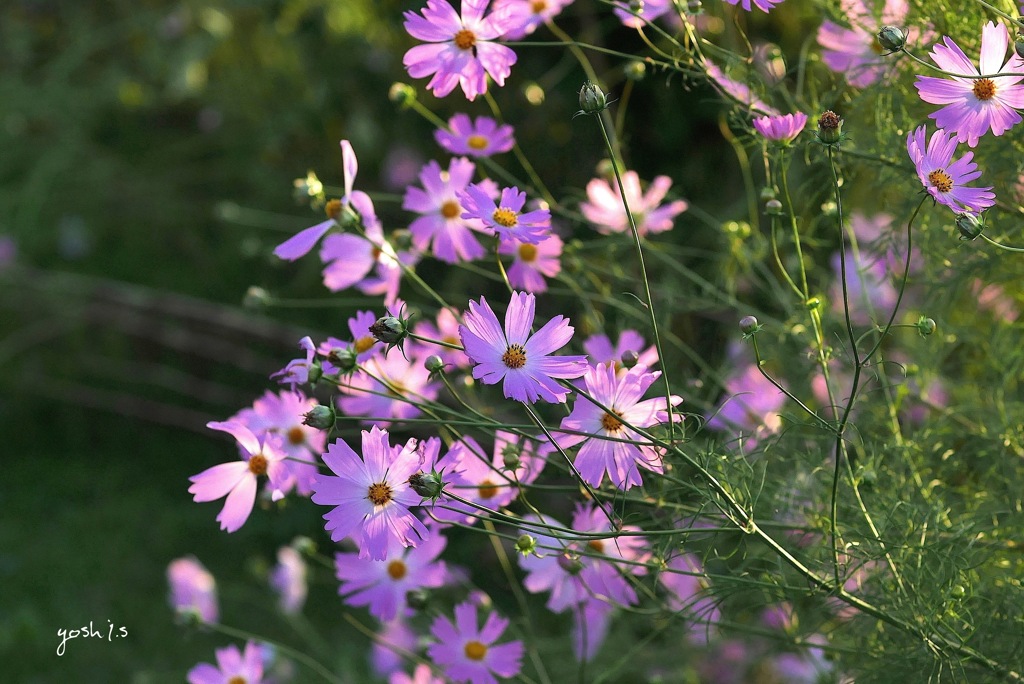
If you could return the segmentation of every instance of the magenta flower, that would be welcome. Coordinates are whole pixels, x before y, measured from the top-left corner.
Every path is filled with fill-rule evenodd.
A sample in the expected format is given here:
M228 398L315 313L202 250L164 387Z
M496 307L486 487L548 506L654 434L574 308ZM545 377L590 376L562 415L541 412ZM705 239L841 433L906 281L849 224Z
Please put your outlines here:
M173 560L167 567L167 578L170 589L170 603L175 613L179 614L196 612L204 623L217 623L219 614L215 578L195 557L189 556Z
M753 5L759 9L766 13L782 2L782 0L753 0ZM733 6L738 5L748 12L752 10L752 0L724 0Z
M983 27L979 69L974 66L958 46L949 37L943 37L943 45L935 45L930 55L933 61L943 70L962 75L967 78L918 76L915 85L922 100L932 104L947 105L928 116L935 120L938 127L956 134L958 141L965 142L971 147L976 146L980 137L990 130L994 136L999 136L1021 121L1021 117L1015 110L1024 107L1024 76L1012 76L995 78L969 78L973 76L1024 71L1024 61L1013 52L1008 60L1003 62L1010 42L1006 25L989 22Z
M613 11L625 26L638 29L643 28L649 23L668 12L673 7L672 0L646 0L638 5L621 0L613 3Z
M279 549L277 555L278 562L271 570L269 576L269 584L279 596L279 604L283 612L287 614L294 614L300 611L306 600L308 589L306 564L301 555L296 549L290 546L286 546Z
M436 533L416 547L405 549L395 539L391 540L386 560L373 560L360 557L353 553L336 553L336 577L341 583L337 592L345 598L345 603L354 606L368 606L370 614L384 622L392 621L406 612L408 592L423 588L439 588L447 581L448 573L445 562L436 560L446 546L446 539L442 534Z
M806 114L799 112L780 116L767 116L754 119L753 126L762 136L771 141L782 143L788 143L795 139L803 129L807 120Z
M978 188L962 185L981 177L981 172L973 161L973 152L969 152L956 161L952 161L958 142L943 129L936 130L925 145L926 126L921 126L910 134L907 139L908 153L916 168L919 177L926 191L938 202L958 213L963 212L979 213L996 203L992 187Z
M383 295L385 306L392 306L397 299L403 264L409 268L418 261L418 255L410 252L398 252L384 237L381 227L377 225L366 227L366 238L353 234L332 234L325 239L320 250L320 257L325 266L323 276L325 287L335 292L355 286L367 295L376 296Z
M227 432L235 437L244 454L243 460L215 466L189 478L192 483L188 490L194 497L194 502L206 502L226 497L224 507L216 518L223 529L230 533L239 529L249 517L255 501L258 477L267 475L272 490L280 491L288 471L284 462L285 454L280 446L280 436L269 433L259 440L247 426L236 422L209 422L207 428Z
M281 259L292 261L308 253L336 222L341 217L341 213L347 209L355 211L362 220L364 227L379 226L372 201L366 193L361 191L353 191L353 185L358 168L357 159L349 140L342 140L340 144L342 149L345 193L338 204L328 203L329 216L328 220L301 231L275 248L274 254Z
M338 399L338 405L344 414L355 417L362 417L364 422L387 428L392 420L401 420L418 416L422 410L415 404L436 399L440 383L431 381L430 374L423 365L422 360L414 356L407 359L398 352L394 351L386 355L375 356L365 363L359 371L344 379L339 385L339 390L343 396Z
M472 231L488 231L485 223L479 220L463 218L463 208L458 197L471 182L476 164L463 157L451 159L448 171L443 171L437 161L432 161L423 167L419 175L423 188L411 186L407 189L402 205L404 209L422 214L409 225L414 247L418 250L425 251L432 245L434 255L439 259L449 263L479 259L485 254L485 250L473 235Z
M513 641L498 645L494 643L508 627L509 621L492 611L482 628L478 627L477 607L472 602L465 602L454 606L455 624L444 615L438 616L432 624L431 633L437 641L428 645L427 654L432 661L443 668L447 677L454 682L476 684L498 684L495 675L505 678L515 677L520 671L524 648L521 641Z
M628 171L621 175L624 191L630 211L633 215L638 233L643 236L649 233L660 233L673 228L673 219L688 208L687 201L679 199L659 207L672 184L671 178L663 175L656 177L645 193L641 190L639 175L634 171ZM603 179L592 179L587 186L587 201L580 204L580 209L585 218L602 234L630 231L629 216L626 212L616 182Z
M243 652L233 645L215 651L217 662L217 666L207 663L200 663L189 671L187 675L188 684L232 684L236 682L244 682L248 684L260 684L263 680L263 663L262 650L255 642L247 642Z
M518 40L534 32L536 28L557 16L566 7L574 0L495 0L495 12L501 11L510 13L509 23L512 27L504 35L505 40Z
M533 244L539 243L548 236L550 229L550 211L541 209L521 213L526 201L526 194L513 187L502 189L500 199L496 202L481 184L471 184L458 196L465 210L461 217L465 219L479 219L489 228L494 230L503 240L516 240Z
M555 378L568 379L580 377L587 369L585 356L550 356L553 352L568 343L574 331L567 319L560 315L553 318L534 334L530 333L535 315L535 295L514 291L506 313L504 331L484 298L477 303L471 301L459 332L466 353L474 363L473 377L488 385L503 381L504 397L534 404L539 398L552 403L564 403L568 390L557 382Z
M554 278L561 270L560 258L564 244L557 235L551 234L537 244L515 241L502 241L499 247L499 253L514 255L513 264L508 268L507 275L512 287L532 293L544 292L548 289L544 278Z
M627 329L620 333L617 343L613 346L608 336L602 333L593 335L583 342L583 347L589 357L589 364L595 366L602 363L614 365L617 371L623 372L622 357L625 352L629 351L638 355L637 363L649 368L658 363L658 356L656 346L652 345L645 349L645 339L635 330Z
M416 546L418 540L427 539L427 530L409 509L423 501L408 485L408 478L420 469L418 454L412 445L392 447L389 443L389 433L376 427L362 433L362 458L340 438L332 443L323 455L324 462L336 475L318 475L315 480L312 502L334 508L322 517L328 522L325 527L335 542L350 536L357 542L360 557L384 561L388 555L390 540L394 539L404 546Z
M665 396L641 401L642 396L661 373L648 371L645 366L637 365L619 378L613 365L600 364L595 368L589 368L584 377L587 394L608 408L607 412L581 395L577 398L570 415L561 420L561 429L574 431L582 434L565 433L557 437L558 442L564 449L583 443L573 461L583 480L595 487L599 487L606 473L616 487L624 490L643 483L637 466L658 473L664 472L662 457L658 450L632 429L625 426L623 420L638 428L647 428L666 419L667 402ZM682 401L682 397L672 396L673 406Z
M487 89L487 75L491 77L498 86L502 86L516 60L516 55L510 48L493 42L514 26L507 12L494 12L486 16L487 0L463 0L461 17L446 0L428 0L421 17L410 10L404 13L406 30L413 37L429 43L411 48L404 54L403 63L412 78L432 77L427 87L437 97L446 97L459 84L468 100L473 100Z
M514 147L513 127L509 125L499 125L494 119L484 116L480 116L471 121L468 115L460 113L454 115L448 122L448 130L438 129L434 132L435 139L442 148L454 155L467 155L478 158L487 157L510 150Z
M851 28L846 28L828 20L823 21L818 31L817 40L822 47L822 61L833 71L842 75L851 86L862 88L872 84L894 70L892 58L883 56L884 51L877 39L878 30L885 25L904 27L910 5L904 0L885 0L881 15L881 21L875 18L873 7L869 7L864 0L842 0L841 5ZM927 30L924 35L917 27L906 28L907 43L931 40L933 34Z

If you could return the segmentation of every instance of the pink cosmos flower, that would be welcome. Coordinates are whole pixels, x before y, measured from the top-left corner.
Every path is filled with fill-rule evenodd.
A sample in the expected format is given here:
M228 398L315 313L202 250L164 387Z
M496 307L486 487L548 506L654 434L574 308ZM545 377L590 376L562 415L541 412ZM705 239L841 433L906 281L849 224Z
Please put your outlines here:
M461 17L446 0L428 0L421 17L412 11L404 12L406 30L413 37L429 43L411 48L404 54L403 63L412 78L432 77L427 87L437 97L445 97L459 84L470 102L487 90L487 74L500 88L511 71L511 67L516 61L516 55L510 48L493 42L514 26L508 12L494 12L484 17L489 0L462 0Z
M229 684L240 681L249 684L260 684L263 680L263 663L262 650L255 642L247 642L243 652L233 645L215 651L217 662L216 666L206 663L201 663L190 670L187 675L188 684Z
M850 28L845 28L829 20L824 20L818 30L817 41L822 47L822 61L833 71L842 75L851 86L862 88L872 84L894 71L893 60L883 56L884 50L878 41L877 34L882 25L905 26L910 5L904 0L885 0L880 22L875 16L873 7L869 7L865 0L841 0L840 5L848 20ZM923 33L916 27L906 28L907 43L930 42L933 36L930 30Z
M446 539L442 534L436 533L414 548L404 548L394 539L390 540L387 560L375 560L362 558L353 553L337 553L335 557L336 577L341 583L337 592L344 597L347 604L354 606L368 606L370 614L385 622L393 620L405 613L407 606L407 593L422 588L438 588L445 584L448 574L445 562L436 560L446 546Z
M513 288L521 289L531 293L537 293L547 291L547 285L544 278L554 278L561 270L560 259L564 242L556 235L551 233L548 237L535 244L516 241L502 241L499 247L499 253L513 255L514 259L513 264L508 268L507 275Z
M638 6L633 5L629 2L621 0L613 3L615 15L620 19L625 26L638 29L643 28L649 23L668 12L673 7L672 0L646 0Z
M485 255L485 250L473 235L472 231L488 232L484 221L463 218L463 208L458 198L459 194L466 189L472 179L476 164L463 157L451 159L447 172L443 171L436 161L429 162L421 171L419 177L424 189L412 186L407 189L402 205L404 209L422 214L409 225L414 247L418 250L425 251L433 245L433 255L449 264L478 259Z
M295 614L301 611L306 599L308 590L306 564L301 555L296 549L290 546L286 546L279 549L277 555L278 562L270 572L269 577L269 583L279 597L279 604L283 612L287 614Z
M216 518L223 529L230 533L239 529L249 517L255 501L258 476L267 476L272 489L279 492L289 472L283 460L285 456L280 444L280 436L268 432L262 439L257 438L249 428L238 422L209 422L207 428L227 432L235 437L244 455L243 460L215 466L189 478L192 483L188 491L193 494L195 502L206 502L226 497L224 507Z
M268 376L283 385L289 385L293 392L298 385L308 384L310 370L315 364L316 348L311 338L307 336L300 340L299 347L305 351L305 358L292 360L285 367Z
M170 589L170 604L176 614L196 612L204 623L217 623L219 614L215 578L195 557L189 556L173 560L167 567L167 578Z
M332 442L322 459L335 475L318 475L315 480L312 502L333 507L324 517L327 522L325 527L335 542L350 536L357 542L360 557L384 561L388 556L389 544L392 539L407 547L417 545L417 540L427 539L427 530L408 508L420 504L421 499L408 484L409 477L421 468L415 446L391 447L388 432L375 427L362 432L362 458L341 439Z
M364 363L373 357L381 354L384 350L383 345L378 345L375 337L371 334L369 329L380 317L372 311L359 311L347 320L352 342L344 341L334 337L328 337L317 349L318 353L328 358L350 348L355 354L356 362L360 364ZM401 309L397 301L394 308Z
M753 127L768 140L783 143L788 143L795 139L803 129L807 120L806 114L799 112L780 116L767 116L753 119Z
M535 315L535 295L514 291L506 313L504 331L484 297L477 303L471 301L459 332L466 353L474 363L473 377L488 385L503 381L504 397L534 404L539 398L552 403L564 403L568 390L557 382L555 378L570 379L581 376L587 368L584 356L551 356L552 352L567 344L575 330L563 316L556 316L535 333L530 333Z
M401 420L418 416L422 411L415 403L435 400L441 383L431 381L430 374L423 365L422 360L414 356L407 359L399 352L393 351L385 355L380 355L372 358L363 365L359 371L346 378L338 387L342 395L338 400L338 405L343 413L350 416L363 418L363 422L387 428L392 420Z
M947 105L928 116L935 120L938 127L956 135L959 142L965 142L971 147L975 147L980 137L990 130L994 136L999 136L1021 121L1021 117L1015 110L1024 107L1024 76L1012 76L995 78L969 78L973 76L1024 72L1024 61L1011 50L1011 57L1003 63L1010 42L1006 25L989 22L983 27L979 69L974 66L958 46L949 37L943 37L943 45L935 45L930 55L933 61L943 70L962 75L968 78L919 76L915 85L922 100L932 104Z
M601 363L614 365L617 371L625 372L625 368L622 364L622 355L628 351L638 354L638 364L650 368L658 362L657 350L655 344L645 348L645 340L636 330L626 329L620 333L617 343L613 346L608 336L602 333L592 335L583 344L583 348L588 353L590 365L595 366Z
M950 208L955 212L968 212L979 213L996 203L992 187L978 188L963 185L978 178L982 175L973 161L973 152L969 152L956 161L952 161L958 142L952 135L941 129L936 130L925 145L926 126L921 126L907 137L908 154L915 165L919 177L924 187L934 200Z
M623 188L630 211L633 215L638 233L643 236L649 233L660 233L673 228L673 219L689 207L685 200L675 200L659 207L672 184L671 178L663 175L656 177L645 193L641 190L639 175L634 171L626 171L622 176ZM602 234L630 231L629 217L623 205L616 182L603 179L592 179L587 186L587 201L580 205L580 209L585 218Z
M781 392L764 377L755 364L749 363L728 378L725 384L725 398L722 405L709 419L707 424L708 428L744 433L744 445L752 449L760 439L767 435L776 433L782 427L782 420L778 412L786 401L786 396Z
M413 329L414 333L420 336L454 345L460 345L459 324L457 317L450 309L446 308L439 311L436 318L436 324L428 320L420 320L415 324ZM429 355L435 354L441 357L445 364L450 364L457 368L467 368L472 364L464 351L444 346L426 343L416 340L409 353L423 358Z
M384 624L374 639L369 658L373 670L382 677L394 674L406 665L401 653L406 652L414 652L418 650L418 635L402 617Z
M782 113L765 103L754 95L747 84L735 80L727 76L721 68L710 62L706 62L706 72L712 84L723 93L754 111L765 115L777 116Z
M303 423L303 416L318 404L316 400L308 398L300 392L281 392L277 394L267 391L263 396L255 400L252 407L243 409L227 420L240 423L247 427L259 438L269 434L279 435L281 439L278 445L288 459L282 465L286 470L278 482L279 491L286 494L294 488L301 496L308 496L311 491L312 480L318 471L317 460L326 443L326 434Z
M573 619L572 635L573 651L578 662L590 661L599 651L606 638L612 616L616 609L614 605L598 600L589 600L574 606L572 611Z
M447 677L454 682L476 684L498 684L495 675L505 678L515 677L520 671L524 648L521 641L513 641L496 645L497 641L509 625L509 621L493 612L489 614L482 628L478 627L477 607L473 603L465 602L454 606L455 624L444 615L437 616L432 625L431 632L436 641L428 646L427 653L432 661L443 668Z
M453 155L467 155L478 158L487 157L510 150L514 147L513 127L509 125L499 125L494 119L484 116L477 117L471 121L468 115L461 113L454 115L448 122L448 129L435 129L434 136L439 145Z
M599 364L596 368L589 368L584 376L587 394L611 410L607 412L581 395L577 398L570 415L561 420L561 428L584 434L565 433L558 436L557 441L564 449L583 443L573 461L583 480L595 487L599 487L606 473L616 487L625 490L642 483L638 465L657 474L664 472L662 457L658 450L632 429L625 426L623 420L638 428L646 428L667 419L667 404L665 396L641 401L642 396L662 373L648 372L645 366L637 365L622 376L617 378L614 365ZM682 397L672 396L672 406L682 402Z
M444 680L435 676L428 665L421 663L415 669L411 677L403 672L396 672L391 675L387 684L445 684Z
M686 611L692 618L688 639L696 645L706 645L714 633L714 627L720 619L720 610L712 597L708 594L704 568L700 560L692 554L684 553L673 557L667 564L667 569L659 575L660 583L668 590L669 596L666 605L671 611Z
M495 0L495 11L507 11L511 16L509 21L512 26L504 35L505 40L518 40L534 32L536 28L557 16L566 7L574 0Z
M340 201L340 205L328 203L330 218L326 221L301 231L275 248L274 254L283 260L293 261L308 253L336 222L346 208L355 211L361 219L365 228L369 230L371 226L379 226L372 201L366 193L361 191L353 191L353 185L358 168L357 158L349 141L343 139L340 143L342 149L345 193Z
M782 2L782 0L753 0L753 4L759 9L766 13ZM752 8L752 4L751 0L724 0L730 4L740 6L745 10L749 12Z
M504 240L516 240L533 244L539 243L548 236L550 229L550 213L546 208L521 213L526 201L526 194L513 187L503 188L498 203L493 199L484 187L479 184L471 184L458 196L465 210L461 217L465 219L478 219L495 232Z
M335 292L355 286L367 295L376 296L384 295L385 306L392 306L397 299L403 264L409 268L418 261L418 255L411 252L399 252L385 239L381 227L377 225L366 227L366 238L353 234L332 234L325 239L320 249L320 257L325 266L323 276L325 287Z

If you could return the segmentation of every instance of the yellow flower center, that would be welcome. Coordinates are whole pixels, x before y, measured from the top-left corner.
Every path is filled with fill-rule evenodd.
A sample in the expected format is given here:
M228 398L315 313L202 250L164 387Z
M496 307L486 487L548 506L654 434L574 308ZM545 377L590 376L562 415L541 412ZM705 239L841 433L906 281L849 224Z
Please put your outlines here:
M487 646L476 640L467 642L464 648L464 652L467 658L471 660L478 661L483 660L486 655L488 649Z
M494 497L498 491L498 487L488 479L485 479L478 487L478 494L481 499L489 499Z
M448 200L441 206L441 215L446 219L453 219L461 215L462 209L458 202L452 200Z
M248 680L244 677L240 675L236 675L227 680L227 684L248 684Z
M534 0L531 4L531 8L534 13L539 13L547 8L547 4L545 0Z
M387 573L391 579L397 581L402 579L407 573L407 568L403 561L399 560L394 560L387 565Z
M325 212L328 217L336 220L340 216L342 208L342 201L334 199L327 202L325 206Z
M517 226L517 215L515 211L504 207L500 207L495 210L492 216L493 220L498 224L507 228L511 228Z
M475 46L476 38L474 33L467 29L462 29L455 35L454 40L455 45L460 49L465 50L469 50Z
M362 353L368 350L376 343L376 339L371 336L365 336L356 340L355 347L357 354Z
M518 253L520 260L529 263L533 262L536 259L538 250L534 244L524 243L518 247Z
M990 79L986 78L976 79L972 89L976 98L983 101L988 100L993 98L996 92L996 87L994 82Z
M392 491L389 485L385 482L380 482L369 485L367 498L376 506L383 506L392 500Z
M953 180L945 170L937 169L928 174L928 182L939 191L943 193L947 193L951 191L953 187Z
M287 435L288 442L293 445L299 445L305 442L305 433L303 429L297 425L288 430Z
M604 554L604 544L603 540L594 539L596 540L591 540L588 544L589 548L597 553Z
M622 427L622 423L619 419L622 414L618 412L613 413L606 413L601 419L601 424L604 429L610 432L618 432Z
M472 134L467 140L467 144L471 149L478 150L482 150L486 148L488 144L488 141L486 137L478 134Z
M266 475L268 462L267 458L262 453L251 455L248 461L248 470L254 475L259 476Z
M443 342L453 345L460 345L461 341L455 336L451 335L447 335L442 338Z
M508 347L502 358L503 363L510 369L517 369L521 368L525 365L527 360L525 348L517 343Z

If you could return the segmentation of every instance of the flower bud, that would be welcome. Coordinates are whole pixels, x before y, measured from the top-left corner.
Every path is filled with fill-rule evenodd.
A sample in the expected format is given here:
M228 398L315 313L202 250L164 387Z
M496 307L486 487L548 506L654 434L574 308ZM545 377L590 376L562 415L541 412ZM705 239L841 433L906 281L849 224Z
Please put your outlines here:
M587 80L579 92L579 103L582 113L587 114L595 114L600 112L607 107L607 99L600 87Z
M761 326L755 316L744 316L739 322L739 326L744 335L752 335L761 329Z
M406 593L406 602L409 607L417 611L422 611L428 607L430 602L430 593L426 590L422 588L419 588Z
M926 337L934 333L937 327L936 322L931 318L922 316L916 324L919 332L922 337Z
M1014 50L1018 57L1024 59L1024 35L1018 33L1016 37L1015 36Z
M516 542L516 550L525 557L534 554L536 551L536 539L528 534L521 534Z
M695 15L702 13L703 9L701 0L688 0L686 7L686 11L688 14Z
M772 186L766 186L761 189L760 194L760 199L762 202L766 202L770 200L775 199L777 195L776 191Z
M983 232L984 226L984 222L975 215L968 213L960 213L956 215L955 223L961 235L961 239L970 240L974 240Z
M765 204L765 211L767 215L776 216L783 214L783 204L777 199L769 199Z
M407 331L402 321L398 318L392 315L388 315L379 318L376 322L369 327L369 331L377 340L389 345L395 344L399 342L407 336Z
M646 65L644 62L637 60L633 60L624 67L624 75L627 80L637 82L643 80L646 75Z
M424 498L428 498L434 501L441 495L444 485L441 473L433 469L430 473L418 472L409 477L408 482L415 493Z
M263 307L270 301L271 297L269 293L263 288L256 286L250 286L244 295L242 303L244 308L251 309L258 309Z
M297 202L303 203L311 199L319 199L323 198L324 192L323 184L318 178L314 171L310 170L305 178L298 178L293 181L294 192L294 196Z
M502 450L501 454L503 462L504 469L512 471L516 470L521 464L521 458L522 448L517 444L507 444Z
M630 350L626 350L620 355L620 360L623 366L627 368L633 368L637 363L639 359L637 352Z
M331 406L317 405L304 414L303 424L319 430L329 430L334 427L336 420L336 414L334 410Z
M353 371L357 366L357 351L351 346L346 348L335 348L330 351L327 356L327 360L337 366L344 374Z
M877 39L882 48L892 53L899 51L903 48L906 43L906 36L900 28L890 25L882 26L877 35Z
M817 130L817 137L820 142L826 145L836 144L840 142L842 135L842 127L843 119L831 110L827 110L819 118Z
M815 296L808 299L805 303L805 308L810 311L817 310L821 305L821 301L819 297Z
M389 90L388 96L391 101L403 107L408 107L417 99L416 91L412 86L404 83L395 82Z
M576 557L568 553L564 553L558 557L557 562L559 566L567 573L571 575L577 575L583 570L583 563Z
M437 355L430 355L424 362L424 368L433 374L441 371L445 366L443 359Z

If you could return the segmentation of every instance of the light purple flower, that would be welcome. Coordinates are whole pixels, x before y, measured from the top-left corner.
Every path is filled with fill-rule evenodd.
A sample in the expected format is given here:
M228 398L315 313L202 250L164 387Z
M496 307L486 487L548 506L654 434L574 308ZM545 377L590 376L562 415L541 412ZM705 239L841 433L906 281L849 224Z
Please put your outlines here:
M622 363L622 355L628 351L638 354L637 363L651 368L659 361L655 344L645 348L645 340L636 330L626 329L621 332L614 347L608 336L602 333L592 335L582 344L589 357L589 363L594 366L601 363L608 364L613 364L618 372L625 372L625 368Z
M294 614L301 611L307 596L307 569L306 564L301 555L296 549L290 546L286 546L279 549L277 555L278 562L270 572L269 577L270 586L278 593L281 610L287 614Z
M461 113L454 115L448 122L448 129L435 129L434 136L439 145L453 155L466 155L479 158L488 157L511 150L514 146L513 127L509 125L499 125L494 119L484 116L477 117L471 121L467 114Z
M532 293L544 292L548 289L544 278L554 278L561 270L560 257L562 253L563 245L561 238L551 233L548 237L535 244L516 241L502 241L499 247L499 253L514 255L513 264L508 268L507 275L512 287Z
M188 491L193 494L195 502L206 502L226 497L224 506L216 518L223 529L230 533L239 529L249 517L255 501L258 477L267 475L271 489L279 491L289 472L284 462L285 454L281 448L279 435L268 433L261 439L256 437L248 427L238 422L209 422L207 428L227 432L235 437L243 454L243 460L215 466L189 478L192 483Z
M289 362L285 367L268 376L283 385L289 385L293 392L298 385L303 385L309 382L309 371L315 364L316 348L310 337L306 336L299 341L299 347L305 351L305 358L295 359Z
M435 663L443 667L447 677L454 682L476 684L498 684L494 674L504 678L515 677L520 671L524 648L520 640L495 645L510 622L492 611L481 629L478 625L477 607L473 603L465 602L454 606L455 624L444 615L438 616L432 624L431 633L437 641L427 646L428 657Z
M437 97L446 97L459 84L466 97L471 101L486 91L488 74L500 88L504 82L517 58L510 48L493 42L514 26L508 12L493 12L485 17L488 0L462 0L461 17L446 0L428 0L421 16L411 11L404 12L404 27L411 36L428 43L411 48L404 54L403 63L412 78L432 77L426 87Z
M247 642L243 651L239 651L237 646L232 645L222 649L215 649L217 666L207 663L201 663L192 668L187 675L188 684L231 684L240 681L250 684L260 684L263 680L263 660L262 649L255 642Z
M875 16L873 7L869 7L865 0L841 0L840 4L851 28L846 28L828 20L823 21L818 31L817 40L822 47L822 61L833 71L842 75L851 86L862 88L872 84L894 71L894 58L883 56L884 50L877 40L877 33L883 25L904 26L909 7L907 0L885 0L880 22ZM929 29L922 33L918 27L907 27L906 32L907 43L931 42L933 35Z
M546 209L539 209L522 213L526 200L526 194L513 187L502 188L499 201L495 201L485 187L480 184L471 184L458 196L465 210L462 219L478 219L500 236L503 240L514 240L536 244L547 238L550 231L550 212Z
M217 623L219 614L215 578L195 557L189 556L173 560L167 567L167 578L170 589L170 604L176 613L180 614L194 611L205 623Z
M1024 107L1024 75L993 78L935 77L919 75L915 84L921 99L926 102L945 106L930 115L935 121L938 127L956 135L959 141L975 148L980 137L990 130L994 136L999 136L1021 121L1021 117L1015 110ZM943 70L969 77L1002 73L1019 73L1024 71L1024 61L1011 50L1011 57L1003 63L1009 43L1008 31L1005 25L990 22L983 26L979 69L974 66L955 42L944 36L942 45L935 45L930 55L933 61Z
M659 581L670 592L666 604L671 611L685 611L692 618L687 640L696 645L706 645L715 632L715 626L720 618L720 611L714 600L708 593L705 571L700 560L692 554L682 553L668 561L666 570L659 575Z
M381 630L376 636L373 642L369 657L372 668L379 675L383 677L399 671L405 664L402 654L406 652L415 652L418 648L417 643L418 635L402 617L393 621L383 624Z
M530 333L535 317L535 295L513 291L505 317L504 331L484 297L477 303L471 301L459 332L466 353L474 363L472 376L486 384L495 384L502 380L504 397L534 404L539 398L552 403L564 403L568 390L557 382L555 378L570 379L581 376L587 369L585 356L550 356L553 352L568 343L574 331L568 320L560 315L553 318L534 334Z
M512 27L504 35L505 40L518 40L534 32L536 28L557 16L566 7L574 0L495 0L495 11L504 11L510 14L509 22Z
M784 0L753 0L753 4L759 9L766 13L782 2ZM748 12L752 10L752 0L724 0L733 6L738 5Z
M600 365L588 369L584 377L587 394L608 408L607 412L581 395L577 397L571 414L562 420L560 428L585 434L558 434L557 441L564 449L583 443L573 461L583 480L595 487L599 487L606 473L615 487L625 490L642 483L638 465L657 474L664 472L662 456L657 449L623 422L629 423L637 428L647 428L666 419L667 402L664 396L641 401L645 391L661 376L660 372L648 372L646 367L638 365L617 378L614 365ZM673 406L682 401L681 397L672 396Z
M388 354L372 357L357 371L339 383L339 390L342 395L336 402L346 416L361 417L365 423L388 427L392 420L401 420L418 416L422 410L415 404L436 399L440 382L432 381L429 373L424 366L422 360L414 356L407 359L395 350Z
M750 363L743 366L725 381L725 398L720 408L709 418L707 425L711 429L725 430L732 433L743 433L745 446L752 449L762 437L778 432L782 425L781 417L778 412L786 401L786 396L764 377L755 364Z
M620 0L613 3L613 11L625 26L638 29L643 28L649 23L668 12L673 7L672 0L645 0L638 6L624 0Z
M782 113L765 103L754 95L747 84L735 80L726 75L722 69L713 63L706 61L706 72L712 84L728 96L754 111L768 116L777 116Z
M419 177L423 187L408 186L402 205L404 209L422 214L409 225L414 248L425 252L432 244L434 257L449 263L479 259L486 253L471 231L489 232L483 220L463 218L463 208L458 197L466 188L472 179L476 164L463 157L451 159L447 172L435 161L428 162L421 171Z
M574 655L578 661L590 661L597 654L607 635L612 615L615 611L615 606L599 600L590 600L574 606L572 611L573 619L572 635Z
M854 323L860 325L868 324L875 320L884 320L888 318L898 298L898 293L889 275L886 260L862 249L859 253L860 257L859 263L853 250L848 249L846 253L847 295L850 319ZM839 253L833 253L831 263L836 279L830 289L830 297L833 311L843 316L844 303L841 279L842 261Z
M421 663L415 669L411 677L403 672L398 672L392 673L387 684L446 684L444 680L435 676L428 665Z
M349 349L355 353L356 362L360 364L364 363L373 357L382 354L384 350L383 345L378 345L377 340L370 332L370 327L377 321L380 316L372 311L359 311L347 320L352 342L344 341L334 337L330 337L318 346L317 352L327 358L336 357L340 352ZM396 302L392 309L401 310L400 302Z
M387 559L390 540L394 539L404 546L416 546L418 541L427 538L427 530L408 508L420 504L422 500L409 486L408 478L420 469L418 453L412 445L391 447L388 432L375 427L362 432L362 458L341 439L332 442L322 459L335 475L318 475L315 480L312 502L334 508L322 517L328 522L325 527L335 542L350 536L357 542L360 558Z
M379 225L366 228L366 238L353 234L332 234L325 239L320 250L320 257L325 266L323 276L325 287L335 292L355 286L367 295L376 296L384 295L385 306L392 306L397 300L403 265L411 268L418 260L418 255L411 252L398 252L385 238Z
M445 562L436 560L446 546L446 539L441 533L436 533L414 548L403 548L397 540L391 539L386 561L362 558L353 553L337 553L335 557L336 577L341 583L337 592L344 597L347 604L354 606L368 606L370 614L385 622L393 620L405 614L407 606L407 593L422 588L439 588L447 581L448 573Z
M634 171L626 171L622 176L623 189L630 211L634 218L638 233L643 236L649 233L660 233L673 228L673 219L689 207L685 200L675 200L659 207L673 183L668 176L658 176L652 182L646 192L642 191L638 174ZM580 209L585 218L602 234L630 231L629 216L626 212L616 182L603 179L592 179L587 186L587 201L580 204Z
M798 136L806 124L807 116L802 111L781 116L767 116L754 119L753 126L762 136L771 141L783 143L789 143Z
M992 187L978 188L963 185L980 177L981 172L973 161L973 152L968 152L956 161L952 161L958 142L952 135L941 129L936 130L925 145L926 127L922 125L907 137L908 153L916 168L919 177L925 189L935 200L956 212L980 212L996 203Z
M459 324L457 317L448 307L439 311L436 318L436 324L423 318L415 324L413 329L414 333L420 336L454 345L460 345ZM467 368L472 364L463 350L427 343L420 340L412 340L407 349L412 349L409 354L425 358L429 355L435 354L441 357L445 364L450 364L457 368Z
M358 162L349 140L342 140L340 144L342 149L345 193L340 201L340 205L328 203L328 210L333 214L326 221L301 231L275 248L274 254L284 260L293 261L308 253L338 220L346 209L354 210L361 219L365 228L369 230L371 226L380 227L375 213L372 201L366 193L361 191L353 191L353 185L358 169Z

